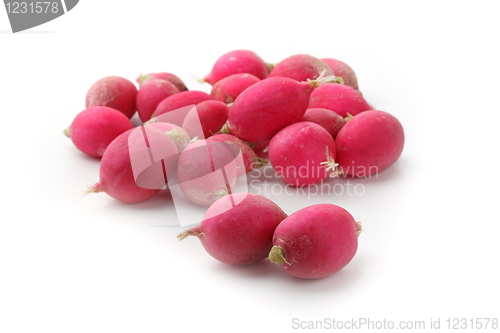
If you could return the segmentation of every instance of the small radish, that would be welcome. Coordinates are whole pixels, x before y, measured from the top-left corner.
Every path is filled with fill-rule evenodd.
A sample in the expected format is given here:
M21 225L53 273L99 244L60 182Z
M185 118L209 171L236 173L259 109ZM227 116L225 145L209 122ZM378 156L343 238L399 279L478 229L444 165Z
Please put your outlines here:
M179 126L170 123L164 122L155 122L151 123L148 123L143 126L151 127L155 128L168 135L176 144L179 153L190 143L191 139L189 135L186 130Z
M321 60L325 62L333 71L334 75L342 77L345 85L349 86L356 90L359 90L358 84L357 77L355 73L352 68L345 63L339 60L330 58L322 58Z
M116 76L109 76L101 79L94 83L87 92L86 99L86 106L87 108L95 106L106 106L117 110L121 112L130 119L136 113L136 98L138 91L135 85L130 81L122 77Z
M245 265L255 263L266 258L272 246L272 240L274 231L281 221L287 216L283 210L272 201L260 195L248 193L234 193L219 199L209 207L203 220L199 225L176 236L180 241L189 236L194 236L198 237L206 251L214 258L226 264L235 265Z
M328 76L305 82L299 82L293 79L282 77L271 77L256 83L245 90L237 97L230 109L227 125L230 133L245 141L255 143L270 140L280 130L288 125L298 121L302 118L308 106L310 97L315 88L320 87L323 83L336 80L336 77Z
M334 139L340 130L346 123L345 119L333 111L331 110L320 108L312 108L307 110L301 120L302 121L307 121L316 123L320 125L324 128L331 134Z
M151 79L160 79L168 81L175 85L178 89L180 91L184 91L188 90L188 89L184 83L180 78L173 74L165 72L162 72L158 73L152 73L144 75L141 74L136 80L139 84L140 87L144 81Z
M228 118L229 108L225 103L215 100L207 100L202 102L201 102L191 109L185 116L182 126L192 138L197 137L200 139L206 139L219 131L226 122Z
M151 119L152 115L159 103L168 97L179 93L179 89L175 85L168 81L160 79L151 79L144 81L139 90L137 96L137 110L141 121L145 122Z
M234 74L245 73L251 74L260 79L268 78L269 73L268 64L254 52L247 50L235 50L222 55L216 62L211 71L203 80L213 85L220 80L226 77Z
M323 73L326 75L334 75L334 73L326 63L319 59L313 56L305 54L297 54L284 59L275 65L268 77L273 77L278 76L291 78L298 81L305 81L309 79L317 79ZM335 72L336 77L338 76Z
M107 148L101 160L99 172L99 181L88 189L85 194L104 192L110 196L125 203L137 203L145 201L156 195L166 183L165 174L172 174L175 169L178 151L174 142L167 135L152 127L141 126L127 131L118 136Z
M204 101L212 99L211 96L204 92L200 91L184 91L169 97L165 99L159 103L151 118L157 117L168 112L172 111L191 105L196 105ZM169 122L173 123L180 126L182 125L183 119L170 119Z
M215 134L217 135L210 136L207 140L208 143L213 141L218 142L223 142L232 143L236 144L241 151L245 167L245 169L238 172L238 177L253 170L261 167L267 164L267 161L263 159L258 157L254 150L245 142L238 138L232 135L228 134Z
M273 246L269 254L270 261L280 266L283 271L294 277L309 279L316 279L328 276L338 271L347 265L356 254L358 246L358 236L361 231L361 225L357 223L349 212L338 206L331 204L316 204L299 210L289 216L280 223L274 232L273 241Z
M97 157L101 157L108 146L114 139L124 132L134 127L130 119L121 112L112 108L103 106L90 107L79 113L75 118L69 128L64 131L64 134L68 136L79 150L91 156Z
M361 112L372 109L372 108L358 91L353 88L343 84L333 83L324 84L312 92L308 108L324 108L332 110L344 118L348 116L348 114L355 115Z
M269 145L269 159L278 176L285 182L294 186L306 186L312 184L318 183L330 176L335 176L337 164L335 163L336 151L335 143L332 137L326 129L315 123L309 122L299 122L289 125L283 129L274 136Z
M197 140L188 145L181 153L178 160L177 175L177 180L181 190L189 200L199 205L208 206L220 198L230 193L236 182L238 175L238 168L245 169L242 161L240 165L238 157L239 150L233 144L229 144L222 142L208 142L205 140Z
M404 145L404 130L400 122L392 115L386 112L377 110L370 110L359 114L350 119L338 134L336 139L337 155L337 159L340 169L343 174L358 177L366 177L384 170L396 162L402 153Z
M210 94L213 99L224 102L225 104L233 103L237 96L249 87L254 84L262 80L251 74L245 73L241 74L234 74L226 77L216 82L213 86Z

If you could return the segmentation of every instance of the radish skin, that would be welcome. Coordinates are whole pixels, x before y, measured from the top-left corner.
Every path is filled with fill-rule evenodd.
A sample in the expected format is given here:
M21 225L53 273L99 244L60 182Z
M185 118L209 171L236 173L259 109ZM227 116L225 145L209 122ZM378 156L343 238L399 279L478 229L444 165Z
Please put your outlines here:
M85 102L86 108L97 106L106 106L117 110L123 113L129 120L136 113L136 98L138 91L135 85L130 81L122 77L116 76L108 76L96 81L89 89L87 93Z

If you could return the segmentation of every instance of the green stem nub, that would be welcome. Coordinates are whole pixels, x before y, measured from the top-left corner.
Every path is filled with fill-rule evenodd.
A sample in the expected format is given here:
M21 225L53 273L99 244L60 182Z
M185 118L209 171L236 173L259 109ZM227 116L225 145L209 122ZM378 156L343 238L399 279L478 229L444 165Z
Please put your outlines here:
M273 246L268 256L269 260L273 263L279 265L280 265L284 263L291 265L290 263L286 261L285 256L284 249L279 246L275 246L277 245Z

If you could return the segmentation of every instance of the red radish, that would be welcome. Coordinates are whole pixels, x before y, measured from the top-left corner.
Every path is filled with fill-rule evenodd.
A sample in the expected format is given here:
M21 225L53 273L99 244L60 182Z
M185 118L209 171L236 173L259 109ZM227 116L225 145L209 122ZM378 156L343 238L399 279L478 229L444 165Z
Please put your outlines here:
M229 103L233 103L237 96L250 86L260 81L260 79L253 75L246 73L241 74L234 74L226 77L216 82L213 86L210 94L213 99L229 104Z
M386 112L377 110L370 110L359 114L350 119L338 134L336 139L337 153L337 161L343 174L358 177L366 177L382 171L396 162L402 153L404 145L404 131L400 122L392 115Z
M232 143L236 144L241 151L244 163L245 169L240 171L237 175L240 176L253 170L261 167L267 164L267 161L263 159L258 157L254 150L245 142L238 138L232 135L228 134L215 134L217 135L210 136L207 140L207 142L223 142Z
M101 79L94 83L87 92L86 99L86 106L87 108L95 106L106 106L117 110L121 112L130 119L136 113L136 97L138 92L136 86L130 81L122 77L116 76L109 76Z
M273 246L269 254L270 261L280 266L283 271L294 277L310 279L322 278L337 272L348 264L356 254L358 246L358 236L361 231L361 226L354 219L351 214L341 207L331 204L316 204L299 210L289 216L280 223L274 232L273 241Z
M240 164L237 158L239 151L235 149L234 145L221 142L208 142L204 140L197 140L187 146L179 156L177 172L177 179L181 190L189 200L200 205L208 206L220 198L230 193L236 182L238 175L238 168L244 169L243 163Z
M179 153L190 143L191 139L189 135L186 130L179 126L170 123L164 122L155 122L151 123L148 123L144 126L155 128L168 135L176 144Z
M345 63L339 60L330 58L322 58L321 60L325 62L332 70L335 76L343 77L344 84L351 87L356 90L359 90L358 84L357 77L355 73L352 68Z
M331 110L320 108L313 108L307 109L301 121L307 121L316 123L320 125L328 131L332 136L335 140L337 134L346 122L344 118L338 115L338 114Z
M156 195L161 188L165 185L166 181L164 172L171 175L175 168L177 160L177 148L174 143L167 135L152 127L141 126L127 131L118 136L107 148L101 160L99 174L100 178L98 182L89 188L85 193L96 193L103 192L116 199L126 203L137 203L145 201ZM150 161L152 156L154 160Z
M200 139L204 139L209 137L218 132L226 122L228 118L229 108L225 103L215 100L208 100L201 102L194 107L186 114L182 126L192 138L197 137Z
M91 156L97 157L101 157L108 146L114 139L124 132L134 127L131 121L120 111L104 106L89 107L77 115L68 129L64 132L72 141L79 150Z
M311 94L308 108L324 108L332 110L344 118L348 116L348 114L355 115L361 112L372 109L372 108L358 91L346 85L335 83L326 83L317 89Z
M213 85L220 80L230 75L242 73L248 73L253 75L260 79L268 78L269 71L267 63L254 52L247 50L235 50L222 55L216 62L211 71L203 80Z
M269 156L271 164L280 178L287 183L296 186L306 186L312 184L318 183L330 176L336 175L336 169L337 165L335 162L336 150L335 143L331 135L322 127L316 123L308 122L297 122L286 127L276 134L271 141L269 147Z
M179 93L179 89L175 85L168 81L160 79L150 79L143 82L141 86L137 95L137 108L139 115L140 119L145 122L151 119L152 115L159 103L168 97Z
M269 156L268 151L270 140L269 141L265 141L257 143L252 143L248 144L252 147L252 149L256 154L258 157L266 161L270 160L269 159Z
M272 246L272 240L274 231L280 222L287 216L280 207L270 200L260 195L248 193L234 193L219 199L209 207L203 221L198 225L178 235L177 239L182 240L188 236L194 236L198 237L206 251L214 258L224 263L232 265L245 265L255 263L266 258Z
M177 87L179 91L187 91L188 89L184 83L180 78L173 74L166 72L161 72L157 73L152 73L144 75L141 74L136 80L139 84L140 87L144 81L151 79L160 79L168 81Z
M230 133L245 141L255 143L270 140L280 130L288 125L298 121L302 118L308 106L310 96L315 88L330 80L335 80L335 77L326 77L306 82L299 82L293 79L282 77L271 77L254 84L241 93L236 99L230 109L227 125Z
M334 75L333 71L328 66L325 62L313 56L305 54L297 54L284 59L275 65L268 77L273 77L278 76L291 78L298 81L305 81L309 79L316 79L324 73L324 75Z
M154 112L152 117L157 117L168 112L182 108L191 105L196 105L204 101L212 99L211 96L204 92L200 91L184 91L169 97L165 99L159 103ZM183 119L171 119L169 122L173 123L180 126L182 125Z

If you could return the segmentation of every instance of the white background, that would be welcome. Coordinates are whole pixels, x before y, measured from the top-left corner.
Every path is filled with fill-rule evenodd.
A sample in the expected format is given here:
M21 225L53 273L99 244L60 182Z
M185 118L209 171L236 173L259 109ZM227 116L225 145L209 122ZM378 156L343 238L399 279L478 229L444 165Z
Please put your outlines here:
M209 1L203 2L82 0L72 11L58 19L22 33L12 35L5 10L0 9L0 101L3 123L0 133L2 190L0 236L0 332L193 332L215 330L222 332L292 332L294 320L309 321L369 319L373 321L424 321L427 332L431 320L441 319L441 331L446 331L446 318L500 318L499 264L498 159L499 24L496 1L372 1L316 1L297 5L289 1ZM328 278L310 281L291 278L267 260L250 267L229 267L210 257L194 237L178 243L175 236L184 229L173 226L173 206L167 194L138 205L121 204L102 193L80 197L84 189L97 181L99 162L80 153L62 133L77 113L83 110L86 91L96 79L116 74L132 80L141 72L167 71L179 75L191 90L209 91L209 84L199 84L193 77L204 77L219 56L234 49L252 49L268 62L276 62L298 52L344 60L357 72L361 91L371 104L398 117L406 130L406 145L400 160L376 179L358 181L365 187L364 195L276 196L272 198L289 214L302 207L321 202L335 203L347 209L365 225L356 257L343 270Z

